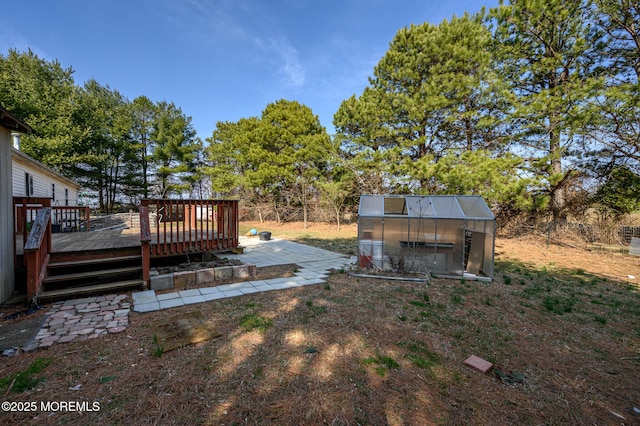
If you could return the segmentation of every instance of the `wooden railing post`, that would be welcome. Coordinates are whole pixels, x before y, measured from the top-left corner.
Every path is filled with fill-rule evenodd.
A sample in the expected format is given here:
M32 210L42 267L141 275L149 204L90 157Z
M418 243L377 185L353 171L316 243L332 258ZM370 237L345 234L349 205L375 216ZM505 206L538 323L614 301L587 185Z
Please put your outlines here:
M85 228L84 230L88 232L91 231L90 214L90 208L89 206L85 206Z
M33 297L38 295L39 291L38 286L38 281L39 271L36 266L38 262L38 255L37 251L30 251L25 253L27 268L27 297L28 303L31 303Z
M239 243L239 204L237 200L235 200L234 203L233 225L233 245L234 247L238 247Z
M141 246L143 278L145 289L148 289L150 284L150 258L151 254L150 247L151 236L150 232L149 213L149 209L147 205L140 206L140 236Z

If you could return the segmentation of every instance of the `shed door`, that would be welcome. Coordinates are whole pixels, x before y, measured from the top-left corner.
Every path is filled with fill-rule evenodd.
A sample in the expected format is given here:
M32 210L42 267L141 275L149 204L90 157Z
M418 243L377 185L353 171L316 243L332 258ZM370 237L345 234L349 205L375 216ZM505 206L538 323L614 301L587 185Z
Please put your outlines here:
M484 249L486 234L485 232L471 231L468 230L465 232L468 237L470 233L470 242L468 238L464 241L468 244L468 259L466 268L466 272L476 275L479 273L483 265Z

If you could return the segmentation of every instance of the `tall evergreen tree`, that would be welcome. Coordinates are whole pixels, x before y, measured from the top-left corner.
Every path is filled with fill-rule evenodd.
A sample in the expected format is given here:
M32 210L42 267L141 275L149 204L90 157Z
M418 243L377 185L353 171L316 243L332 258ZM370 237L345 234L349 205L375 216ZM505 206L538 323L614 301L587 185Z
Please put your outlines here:
M26 122L34 129L34 133L22 137L21 148L24 152L68 176L72 176L74 161L74 154L82 151L74 144L84 137L85 129L73 119L77 111L78 88L74 84L72 68L63 68L58 61L46 61L31 51L21 52L10 50L6 56L0 54L0 103L15 115Z
M76 117L76 121L82 124L85 131L84 137L76 142L78 149L73 155L67 153L73 161L73 174L82 185L97 192L100 210L104 212L112 212L118 196L121 192L126 162L131 161L133 154L129 129L130 124L127 114L127 103L120 93L91 79L87 81L80 92Z
M224 196L237 196L239 192L252 186L245 177L245 173L252 167L248 159L250 149L258 149L258 143L254 136L260 123L258 117L242 118L237 122L218 122L210 138L207 138L208 145L205 151L208 166L205 171L211 180L212 193Z
M266 106L260 118L254 117L241 120L235 123L219 123L211 138L206 139L210 142L207 153L210 164L208 172L212 180L214 192L247 194L250 201L271 203L279 221L279 207L295 202L302 208L303 218L306 227L309 207L318 190L317 182L322 179L322 172L326 167L331 146L330 138L311 109L295 101L281 100Z
M507 149L505 112L508 108L503 85L491 67L491 34L482 21L482 15L465 16L435 25L426 23L401 29L394 38L388 51L376 67L370 84L359 98L352 97L344 102L334 117L334 124L345 142L344 147L352 157L350 161L358 170L357 177L361 182L361 192L439 192L442 187L442 177L432 174L442 169L434 166L446 156L456 158L463 153L481 150L487 158L504 153ZM499 162L508 169L495 171L496 175L512 170L516 163Z
M592 96L598 85L598 80L593 77L594 68L593 57L590 53L593 28L588 25L585 2L580 0L513 0L509 6L502 4L490 12L496 23L495 34L496 68L502 73L513 93L513 106L511 118L520 130L512 136L519 145L519 152L530 159L531 172L543 179L542 189L550 198L550 210L555 220L561 220L566 216L567 189L571 176L571 170L565 163L575 143L574 135L578 132L582 124L579 119L584 116L583 110L587 99Z
M158 179L157 186L158 196L165 197L171 194L179 195L191 189L186 176L196 172L196 164L197 152L203 148L191 123L191 117L186 116L175 104L162 101L156 105L156 116L154 128L151 134L151 139L154 144L152 152L152 158L155 165L156 175Z
M295 101L280 100L267 106L262 114L260 130L263 146L263 158L270 166L264 170L276 185L282 185L282 189L288 189L302 207L304 228L307 229L309 206L318 189L316 182L321 179L323 171L327 166L328 154L331 150L330 139L325 129L321 125L318 117L312 113L311 109Z
M596 23L599 31L598 36L592 43L597 47L594 54L600 65L599 71L602 77L603 86L602 91L591 99L590 117L586 124L586 136L599 144L594 149L596 155L593 159L608 173L620 164L625 164L640 173L640 91L640 6L637 1L627 0L594 0L591 5L590 14L591 20Z
M152 101L145 96L139 96L133 100L130 106L130 113L132 122L131 133L132 141L137 152L137 161L133 165L134 169L139 173L139 189L134 184L131 189L131 196L141 195L144 199L149 197L149 165L151 154L153 148L151 135L154 128L156 116L156 108Z

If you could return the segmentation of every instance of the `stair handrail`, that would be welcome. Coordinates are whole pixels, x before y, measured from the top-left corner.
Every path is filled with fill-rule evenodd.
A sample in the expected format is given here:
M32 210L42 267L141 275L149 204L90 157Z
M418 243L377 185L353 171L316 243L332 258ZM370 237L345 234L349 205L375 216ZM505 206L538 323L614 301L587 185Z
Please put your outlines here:
M33 211L37 214L37 210L43 207L50 207L51 202L51 198L31 197L21 196L19 197L13 196L14 228L15 232L14 241L14 263L17 267L18 240L15 236L22 234L22 248L24 248L24 243L27 241L33 220ZM26 259L23 255L22 265L26 267Z
M151 247L150 249L151 236L149 214L149 207L145 205L141 205L139 210L140 218L140 234L142 261L143 279L145 288L149 288L150 272L150 267Z
M26 258L27 280L27 296L29 301L32 302L42 290L42 283L45 277L51 251L51 207L46 207L38 210L36 218L32 225L28 238L24 245L24 251Z

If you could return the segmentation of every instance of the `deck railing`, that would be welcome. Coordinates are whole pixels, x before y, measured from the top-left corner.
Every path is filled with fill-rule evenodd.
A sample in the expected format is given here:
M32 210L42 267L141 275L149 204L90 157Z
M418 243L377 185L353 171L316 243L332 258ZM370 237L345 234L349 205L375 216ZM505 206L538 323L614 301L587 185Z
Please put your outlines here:
M66 232L87 231L91 230L90 208L87 206L52 206L52 227L55 232Z
M90 208L87 206L51 206L51 199L39 197L13 197L14 205L15 230L16 234L23 233L25 242L30 228L35 218L38 210L44 207L51 207L52 211L52 219L53 232L90 231Z
M29 234L37 215L38 210L44 207L50 207L51 198L27 197L13 197L14 213L14 265L18 266L17 254L22 251L22 247L18 247L18 243L24 246L28 238ZM26 267L26 257L23 256L21 264ZM19 234L23 235L21 239L16 238Z
M27 293L28 301L30 301L41 292L43 282L49 261L51 250L51 207L43 207L37 211L37 215L32 223L31 230L24 246L24 252L26 260L27 278Z
M31 197L13 197L14 211L14 229L16 233L23 233L24 237L24 241L26 241L29 231L35 219L38 210L44 207L51 207L51 198Z
M144 213L156 223L149 222L150 237L154 242L149 249L152 257L202 251L226 249L237 247L238 243L238 200L180 200L146 199L141 201L141 206L147 208Z
M24 245L28 238L39 210L45 207L51 207L51 232L66 232L85 231L90 230L90 210L88 206L51 206L51 199L40 197L13 197L14 211L14 231L16 236L22 235L22 238L14 238L14 265L18 265L17 254L22 252L22 247L18 247L19 243ZM26 266L26 256L22 260L22 265Z
M93 215L91 222L91 230L96 231L101 231L123 229L134 229L138 230L140 226L139 223L139 212L131 210L129 212L100 215Z

